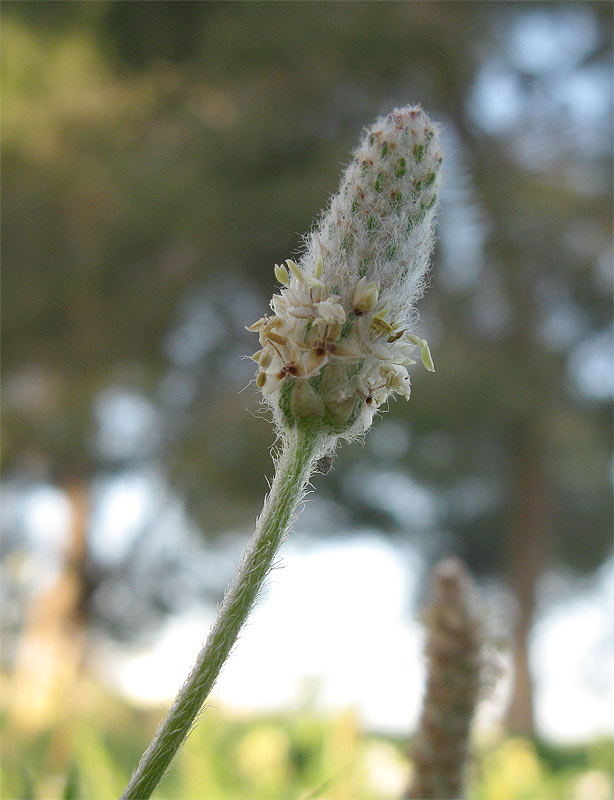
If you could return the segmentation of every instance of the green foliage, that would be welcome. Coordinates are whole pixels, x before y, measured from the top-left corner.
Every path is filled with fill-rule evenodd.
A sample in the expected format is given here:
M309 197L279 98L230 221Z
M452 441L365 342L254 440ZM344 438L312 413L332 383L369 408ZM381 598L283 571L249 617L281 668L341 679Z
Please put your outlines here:
M82 796L80 777L79 769L75 762L72 762L69 768L63 793L62 800L79 800Z
M284 800L288 798L334 798L338 800L397 800L412 773L401 742L389 737L366 734L351 713L324 717L306 709L292 715L247 716L226 714L211 706L190 736L181 755L155 795L162 800ZM99 698L89 704L91 714L74 729L71 723L59 724L52 733L33 736L5 726L3 730L2 797L23 800L52 800L72 797L87 800L117 796L155 725L159 712L133 712L115 698ZM580 797L580 787L591 788L591 800L607 800L612 757L606 741L573 748L546 746L527 739L510 739L479 749L473 767L468 797L472 800L552 800ZM28 775L18 764L28 761Z
M608 800L613 789L612 756L604 747L605 742L594 742L590 746L571 748L546 746L526 738L510 738L481 754L476 770L470 797L474 800L558 800L562 798L590 797Z

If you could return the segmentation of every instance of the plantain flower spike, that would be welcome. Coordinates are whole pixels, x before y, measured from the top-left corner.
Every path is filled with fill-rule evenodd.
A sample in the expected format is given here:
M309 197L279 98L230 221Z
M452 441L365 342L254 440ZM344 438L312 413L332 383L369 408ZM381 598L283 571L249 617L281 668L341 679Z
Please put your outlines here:
M247 329L259 333L260 349L251 357L258 363L257 384L272 409L278 428L287 432L303 421L310 421L325 437L353 439L368 429L378 408L393 394L410 399L410 380L407 367L415 363L413 356L418 353L427 371L435 371L427 342L409 330L415 322L414 304L423 292L433 244L442 159L437 127L418 106L408 106L389 113L367 129L342 178L340 188L308 239L303 258L297 263L289 259L275 267L275 276L282 288L271 300L272 316L266 315Z

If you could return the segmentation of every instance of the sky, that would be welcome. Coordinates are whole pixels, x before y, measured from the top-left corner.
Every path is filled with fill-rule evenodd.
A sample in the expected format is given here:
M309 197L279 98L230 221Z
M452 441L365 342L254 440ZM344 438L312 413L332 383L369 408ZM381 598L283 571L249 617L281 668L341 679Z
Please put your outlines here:
M311 697L324 712L353 707L366 729L401 734L415 727L419 715L425 676L422 629L411 609L423 567L418 556L389 544L373 533L363 531L336 542L313 544L304 536L283 547L283 566L274 571L264 596L254 611L214 691L211 701L237 710L258 712L299 706ZM531 660L536 683L536 714L539 731L547 739L561 743L577 743L614 730L614 654L610 613L614 596L614 569L610 563L601 572L594 586L541 618L531 637ZM133 654L107 653L114 682L131 700L148 705L171 700L191 667L206 630L213 619L213 608L202 608L169 622L152 648ZM484 733L497 726L505 710L509 687L509 659L503 650L499 659L504 675L479 711L478 728Z
M352 530L332 541L312 539L308 528L317 522L317 502L311 501L297 533L284 544L280 560L214 690L211 702L240 713L296 708L310 702L324 712L353 708L366 729L399 734L415 728L424 687L423 634L418 618L418 594L424 574L424 562L410 543L386 541L373 530ZM562 576L553 573L544 579L542 609L530 638L530 656L535 682L537 727L542 736L557 743L576 743L614 730L614 627L610 616L614 601L614 563L606 563L591 582L585 579L579 591L570 592ZM133 703L150 707L168 703L184 681L216 613L213 605L198 605L167 621L148 646L132 649L101 638L94 641L92 661L103 679ZM33 561L25 571L49 587L58 576L69 515L63 494L42 485L23 502L16 500L30 542ZM134 477L107 487L101 508L104 512L92 529L92 548L100 559L119 557L147 509L147 494L160 491L153 476ZM509 655L504 647L497 654L503 677L479 709L477 727L483 734L498 727L509 693ZM481 588L488 628L498 636L507 607L503 592L487 584ZM229 579L241 552L241 538L236 536L215 545L217 555L210 554L223 579ZM562 586L571 599L561 604L547 599L561 596Z

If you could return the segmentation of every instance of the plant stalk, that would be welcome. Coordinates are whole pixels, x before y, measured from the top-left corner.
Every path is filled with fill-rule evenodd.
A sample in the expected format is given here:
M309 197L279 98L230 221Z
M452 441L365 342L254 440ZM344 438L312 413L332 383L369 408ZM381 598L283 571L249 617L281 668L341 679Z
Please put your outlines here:
M193 668L149 746L143 755L120 800L147 800L151 796L189 732L203 704L210 692L251 610L278 551L295 509L302 496L323 442L321 433L312 426L303 423L287 435L282 454L277 464L275 476L254 533L247 546L234 578L228 587L211 630Z

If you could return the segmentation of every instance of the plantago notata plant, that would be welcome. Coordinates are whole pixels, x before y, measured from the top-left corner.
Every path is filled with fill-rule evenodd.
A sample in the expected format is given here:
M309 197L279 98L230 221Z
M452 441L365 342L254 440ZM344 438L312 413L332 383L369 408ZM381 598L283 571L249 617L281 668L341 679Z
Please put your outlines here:
M407 369L418 354L427 370L435 370L427 342L412 332L414 305L423 290L431 252L442 161L436 127L419 107L405 107L380 118L366 131L345 172L338 192L307 242L305 254L299 262L288 259L273 270L281 287L271 300L272 315L265 315L247 329L259 335L260 348L252 357L258 366L256 382L271 410L282 446L270 492L232 583L228 587L212 629L194 667L130 780L121 800L149 798L185 738L233 646L265 580L316 464L330 457L340 439L351 440L367 431L378 408L393 394L410 399L410 381Z

